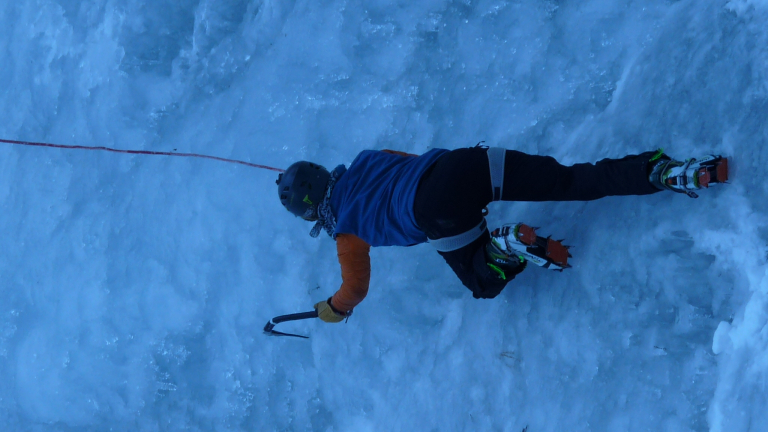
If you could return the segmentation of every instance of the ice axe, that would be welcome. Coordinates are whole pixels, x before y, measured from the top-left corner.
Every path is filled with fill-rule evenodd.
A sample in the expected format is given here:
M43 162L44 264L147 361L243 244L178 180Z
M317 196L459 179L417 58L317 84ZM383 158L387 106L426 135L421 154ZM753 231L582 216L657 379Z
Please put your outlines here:
M301 320L313 318L318 318L318 313L316 309L312 311L278 316L271 319L264 327L264 331L267 335L274 336L285 336L303 338L308 339L308 337L300 335L280 332L274 330L275 325L283 322Z

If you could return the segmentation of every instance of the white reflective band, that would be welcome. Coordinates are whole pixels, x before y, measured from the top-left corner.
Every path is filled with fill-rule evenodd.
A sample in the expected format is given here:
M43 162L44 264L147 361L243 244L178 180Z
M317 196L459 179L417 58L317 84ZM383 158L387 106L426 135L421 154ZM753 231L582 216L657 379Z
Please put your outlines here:
M506 154L506 149L497 147L493 147L487 149L487 155L489 160L489 164L493 197L493 201L498 201L502 199L504 175L505 158Z
M461 248L468 245L481 236L486 229L486 222L484 218L480 224L466 232L455 236L442 238L435 240L429 239L429 243L435 247L439 252L450 252Z

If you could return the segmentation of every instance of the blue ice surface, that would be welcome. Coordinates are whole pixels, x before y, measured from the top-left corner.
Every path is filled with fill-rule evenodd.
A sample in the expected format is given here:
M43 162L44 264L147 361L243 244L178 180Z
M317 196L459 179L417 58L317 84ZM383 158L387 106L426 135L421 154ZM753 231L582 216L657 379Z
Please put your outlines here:
M524 221L573 245L573 269L562 274L531 267L494 300L475 300L430 246L373 249L371 292L347 324L328 325L316 320L282 324L283 330L312 335L310 340L264 337L262 327L271 316L307 310L336 291L341 279L333 241L308 237L310 225L286 213L276 198L273 172L213 161L0 145L0 431L523 431L755 431L768 426L768 281L766 257L768 202L764 176L768 162L768 3L764 0L605 1L471 0L380 1L42 0L0 4L0 138L157 151L195 152L284 168L300 158L331 166L350 162L360 150L389 148L408 152L486 144L553 156L568 164L662 148L678 159L717 151L732 158L732 185L704 191L698 201L670 193L587 202L492 204L489 223Z

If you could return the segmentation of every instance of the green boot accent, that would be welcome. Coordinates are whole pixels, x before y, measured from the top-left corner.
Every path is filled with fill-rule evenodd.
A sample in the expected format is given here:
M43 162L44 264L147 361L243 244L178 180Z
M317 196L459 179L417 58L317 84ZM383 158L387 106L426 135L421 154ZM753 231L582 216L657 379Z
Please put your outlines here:
M497 273L502 280L507 280L507 273L511 272L514 274L518 273L519 267L525 263L525 257L514 255L508 255L500 246L494 238L485 247L485 254L488 267Z

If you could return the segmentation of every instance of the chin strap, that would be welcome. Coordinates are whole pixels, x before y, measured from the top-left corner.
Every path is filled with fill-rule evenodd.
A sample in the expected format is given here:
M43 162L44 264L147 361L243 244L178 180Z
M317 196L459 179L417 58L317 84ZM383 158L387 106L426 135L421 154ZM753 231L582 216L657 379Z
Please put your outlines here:
M346 171L346 167L343 165L339 165L331 172L330 177L323 200L318 204L317 213L318 219L310 232L310 236L314 238L318 237L320 233L323 229L327 232L329 236L335 240L336 234L335 235L336 220L331 209L330 200L336 182Z

